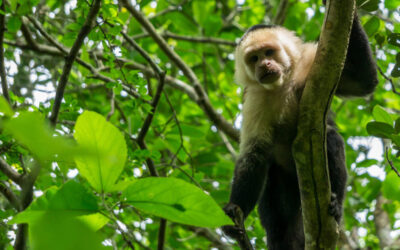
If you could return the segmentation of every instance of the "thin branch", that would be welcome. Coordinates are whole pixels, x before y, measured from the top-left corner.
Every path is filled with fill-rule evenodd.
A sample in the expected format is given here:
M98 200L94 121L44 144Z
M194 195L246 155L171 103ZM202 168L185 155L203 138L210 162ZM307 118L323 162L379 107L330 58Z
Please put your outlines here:
M151 58L146 51L145 51L132 39L124 32L122 30L121 33L126 40L134 49L138 51L141 56L149 63L151 67L158 75L162 74L162 70L161 69Z
M39 174L41 169L41 165L39 163L35 162L29 174L24 176L23 181L21 187L22 188L20 197L21 203L21 210L25 210L33 200L33 190L34 184ZM14 249L26 249L27 240L28 236L28 225L26 224L19 224L18 227L16 235L16 239L14 245Z
M8 187L6 183L2 181L0 183L0 191L4 196L17 211L21 211L21 204L19 199L11 189L12 188Z
M391 85L393 94L394 93L400 95L400 92L397 91L392 79L392 78L389 77L385 75L385 74L381 68L381 67L378 66L378 68L377 66L378 70L382 77L384 77L384 79L386 79Z
M6 161L1 158L0 159L0 171L2 171L7 177L11 179L11 180L19 185L21 185L21 179L22 181L21 175L17 172L10 166L8 165Z
M170 48L166 42L156 31L153 25L144 17L142 13L137 10L126 0L119 0L143 27L175 65L179 66L178 67L194 86L194 89L198 97L197 103L205 112L210 119L217 127L225 132L228 136L237 141L239 140L239 134L238 130L233 127L232 124L228 123L224 117L214 110L208 97L200 83L197 77L190 67L183 61L175 51Z
M57 87L53 108L51 112L50 120L53 125L55 125L57 121L58 116L65 89L72 67L74 61L83 43L85 38L91 30L93 26L94 20L100 8L101 0L94 0L91 7L87 17L70 51L65 60L64 68Z
M122 32L124 37L141 55L150 64L153 69L157 74L158 78L158 84L157 89L152 101L152 109L146 118L137 138L137 142L141 149L147 149L147 147L144 140L152 122L155 113L164 88L165 82L165 78L166 74L150 57L144 50L125 34ZM160 218L160 224L158 234L158 245L157 250L164 250L165 236L167 222L166 219ZM148 158L147 157L146 162L152 176L159 176L158 172L152 159Z
M392 169L398 176L399 177L400 177L400 173L394 165L393 161L391 159L390 161L389 155L388 153L389 149L387 146L385 149L386 158L389 164Z
M7 103L11 103L10 97L8 92L8 88L6 72L5 67L4 48L3 44L5 28L5 16L4 14L0 14L0 75L2 91L4 98L9 102ZM2 13L5 13L5 2L7 1L3 0L0 8Z
M218 134L219 134L222 140L225 145L225 146L231 155L234 161L235 160L237 159L237 155L235 150L227 137L222 131L218 130Z
M221 250L228 250L232 249L231 247L222 241L221 241L220 237L210 230L211 229L198 227L190 226L185 227L198 235L203 237L210 241L215 247Z
M287 0L281 0L278 8L277 13L274 18L273 21L273 23L279 25L283 25L284 21L285 21L286 15L289 5L289 1Z
M230 41L218 38L208 37L196 37L186 36L175 34L167 31L162 34L162 36L165 38L171 38L177 40L187 41L195 43L209 43L214 44L231 46L235 47L237 45L236 42L232 41Z
M137 141L139 145L142 149L147 149L147 147L144 141L144 139L149 129L153 119L157 106L161 96L162 91L164 86L165 78L165 74L166 73L162 72L157 89L155 96L153 99L152 104L152 109L148 115L147 116L141 129L137 138ZM149 169L153 177L154 176L158 176L157 170L155 169L154 162L153 163L149 165Z
M46 40L60 51L62 51L66 56L68 53L68 49L66 48L49 34L46 31L40 22L33 17L29 16L27 16L27 18L34 26L39 32ZM27 40L28 44L31 44L28 42L33 42L33 44L36 44L36 42Z
M115 93L114 91L110 91L113 93L111 93L110 104L111 108L108 114L107 115L106 119L107 119L108 122L110 118L114 113L115 111Z

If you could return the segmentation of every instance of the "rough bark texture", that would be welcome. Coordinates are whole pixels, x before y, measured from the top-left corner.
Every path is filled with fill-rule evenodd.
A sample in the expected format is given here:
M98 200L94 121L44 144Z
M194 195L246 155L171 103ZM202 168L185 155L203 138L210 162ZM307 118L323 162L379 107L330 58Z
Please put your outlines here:
M333 217L328 214L328 208L330 201L330 185L327 164L326 141L326 125L327 115L344 64L355 5L355 1L334 0L328 2L324 24L319 43L316 57L307 81L300 104L300 108L298 128L298 134L294 143L293 148L300 188L306 245L306 249L334 249L339 233L337 224Z

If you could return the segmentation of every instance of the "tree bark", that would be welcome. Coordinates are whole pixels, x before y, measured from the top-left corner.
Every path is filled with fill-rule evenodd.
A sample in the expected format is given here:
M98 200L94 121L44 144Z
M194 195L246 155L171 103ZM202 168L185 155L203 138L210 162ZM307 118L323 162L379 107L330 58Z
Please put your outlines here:
M355 5L355 0L348 1L327 1L326 14L315 59L308 78L300 103L298 133L292 148L295 159L300 188L305 238L305 249L335 249L336 242L339 234L338 226L334 218L328 214L331 195L327 161L326 138L326 124L328 111L339 80L345 59L353 17Z

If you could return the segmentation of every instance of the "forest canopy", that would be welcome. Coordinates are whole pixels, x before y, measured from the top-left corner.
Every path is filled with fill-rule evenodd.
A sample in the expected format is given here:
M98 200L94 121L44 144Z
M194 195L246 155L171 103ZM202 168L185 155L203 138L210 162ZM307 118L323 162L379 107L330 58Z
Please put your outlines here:
M232 223L221 208L228 202L232 176L239 149L243 89L234 80L234 49L240 38L249 27L261 23L282 25L307 42L318 42L326 9L322 1L266 0L63 0L0 0L0 75L2 96L0 100L0 249L139 249L234 249L236 242L225 236L219 228ZM349 177L339 243L340 249L400 249L400 61L400 0L359 0L357 4L359 18L368 36L378 67L379 84L374 94L366 98L346 99L335 97L332 108L337 126L346 143L346 163ZM246 220L245 227L254 249L266 249L265 234L255 210Z

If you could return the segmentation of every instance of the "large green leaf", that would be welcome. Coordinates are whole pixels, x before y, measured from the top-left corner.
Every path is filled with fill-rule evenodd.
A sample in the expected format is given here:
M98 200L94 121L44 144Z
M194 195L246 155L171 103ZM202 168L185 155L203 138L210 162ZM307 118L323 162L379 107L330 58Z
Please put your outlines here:
M380 122L369 122L366 127L367 131L370 135L382 138L391 138L391 135L394 134L394 128L390 125L386 123Z
M389 125L393 125L393 120L388 112L380 106L378 105L377 105L373 108L373 112L372 113L375 120L379 122L383 122L389 124Z
M0 112L4 114L4 115L9 117L13 116L14 113L6 99L2 96L0 96Z
M49 211L53 212L57 212L65 216L82 216L92 214L99 212L96 197L81 185L74 181L69 181L59 188L52 187L47 190L44 195L35 200L26 210L18 214L12 219L11 223L29 223L34 222ZM88 220L86 216L84 220Z
M391 171L386 177L383 183L382 189L383 194L387 199L395 201L397 200L398 202L400 195L400 179L394 171Z
M365 22L364 28L368 36L371 37L379 30L381 22L380 19L374 16L372 16L367 22L366 24Z
M29 226L29 238L32 249L43 250L88 250L107 249L102 244L102 238L99 233L97 233L92 228L82 221L75 217L67 216L60 213L48 212L41 216L38 220Z
M54 160L61 159L64 161L70 160L73 156L81 153L77 147L73 143L60 136L54 136L52 131L41 114L36 112L21 112L18 117L17 117L4 121L4 128L5 132L9 133L20 143L25 146L40 160Z
M81 175L86 178L94 189L100 192L113 190L112 188L123 169L127 155L127 149L125 139L120 131L110 123L106 121L104 117L94 112L86 111L81 115L79 116L75 126L75 131L74 136L78 143L78 144L93 150L93 154L81 155L75 158L76 163Z
M198 187L176 178L151 177L141 179L131 185L123 192L123 196L127 199L127 202L138 209L167 219L179 223L204 227L218 227L223 225L232 224L230 218L225 215L222 209L218 206L214 200Z

